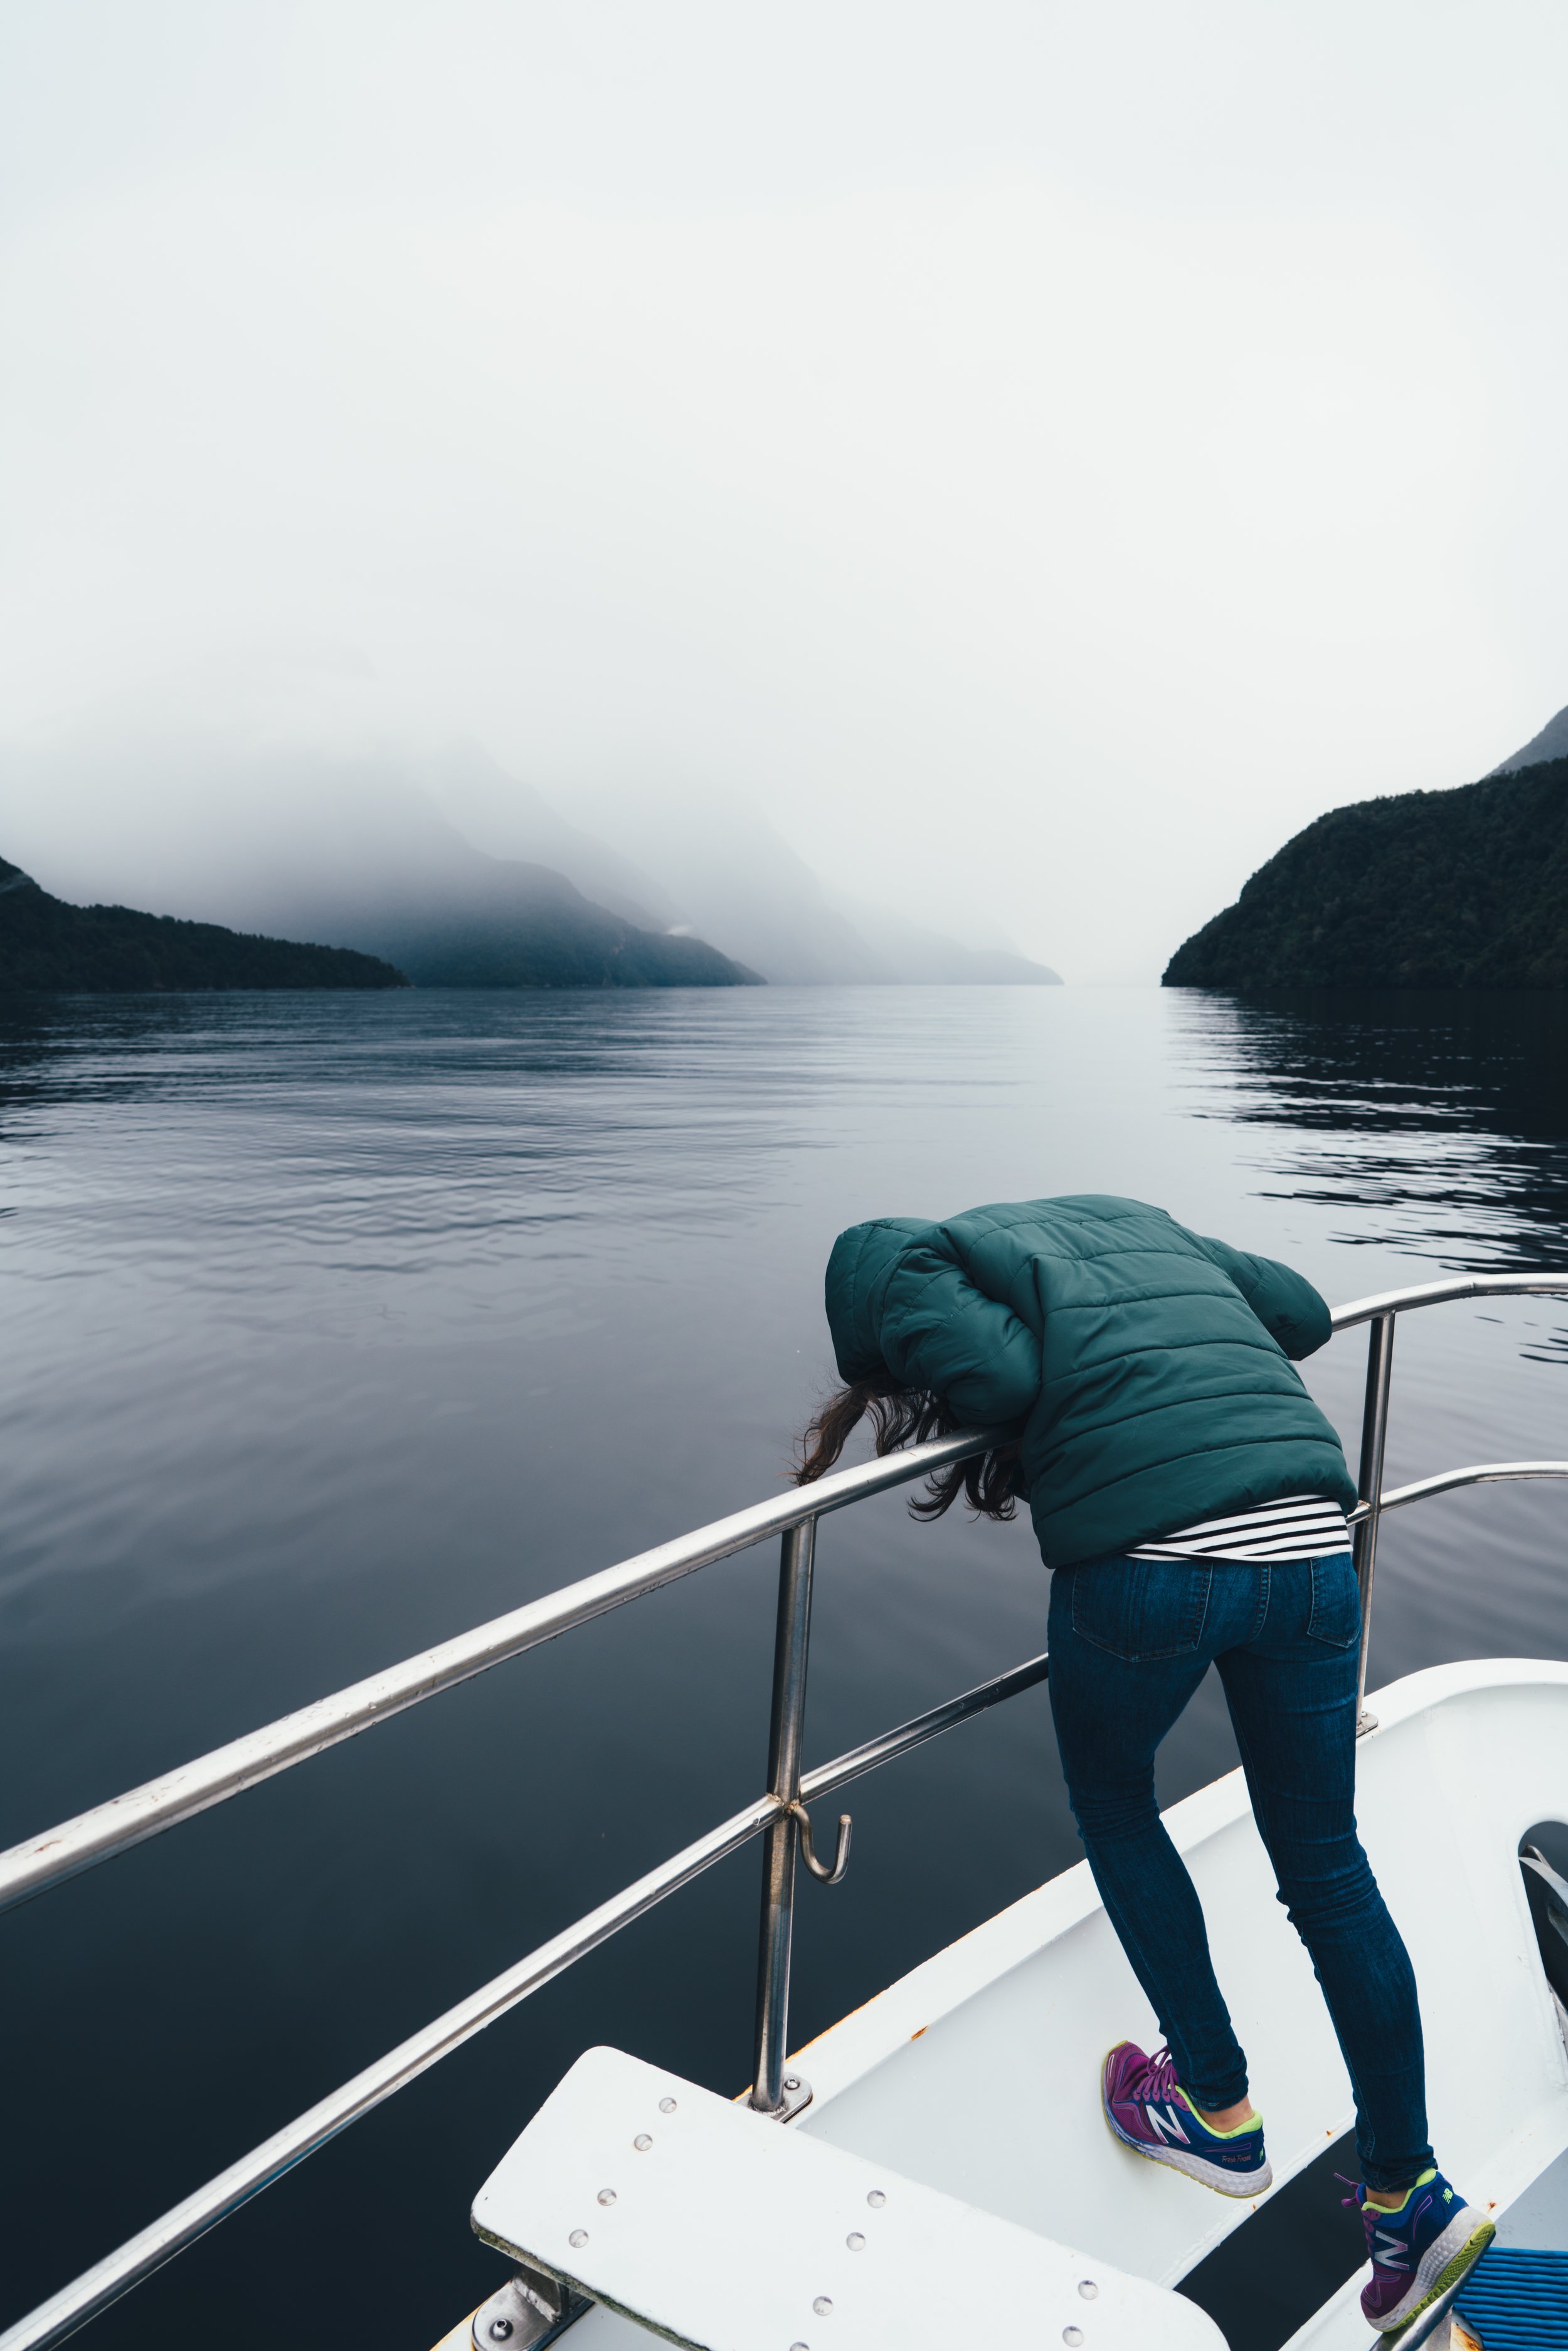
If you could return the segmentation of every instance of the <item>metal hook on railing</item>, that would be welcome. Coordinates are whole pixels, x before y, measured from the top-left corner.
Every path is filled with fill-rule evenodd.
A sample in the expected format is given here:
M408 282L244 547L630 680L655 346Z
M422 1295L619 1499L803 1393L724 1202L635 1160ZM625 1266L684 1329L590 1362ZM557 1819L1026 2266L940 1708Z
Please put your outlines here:
M847 1813L839 1815L836 1846L831 1867L820 1859L815 1852L810 1813L798 1799L787 1808L797 1823L800 1854L810 1875L825 1886L837 1886L847 1871L852 1826L852 1816Z

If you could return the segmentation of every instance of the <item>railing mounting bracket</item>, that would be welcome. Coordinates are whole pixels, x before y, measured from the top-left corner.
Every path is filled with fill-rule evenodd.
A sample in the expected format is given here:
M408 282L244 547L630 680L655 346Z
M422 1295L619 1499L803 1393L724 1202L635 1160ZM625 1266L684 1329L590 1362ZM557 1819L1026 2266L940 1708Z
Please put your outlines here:
M811 2103L813 2095L812 2085L799 2074L792 2072L785 2074L781 2083L782 2104L772 2118L781 2123L789 2121Z
M540 2351L593 2305L559 2279L530 2263L520 2263L516 2273L474 2313L470 2337L476 2351Z

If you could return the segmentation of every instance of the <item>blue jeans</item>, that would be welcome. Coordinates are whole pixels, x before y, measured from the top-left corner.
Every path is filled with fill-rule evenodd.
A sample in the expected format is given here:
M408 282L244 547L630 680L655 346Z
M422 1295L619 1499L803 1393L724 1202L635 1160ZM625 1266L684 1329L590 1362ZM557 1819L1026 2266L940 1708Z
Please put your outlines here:
M1056 1572L1050 1594L1050 1687L1063 1775L1095 1882L1128 1959L1156 2012L1181 2083L1200 2109L1224 2109L1248 2095L1247 2064L1213 1971L1202 1909L1190 1876L1157 1815L1154 1753L1214 1663L1220 1676L1259 1829L1290 1917L1312 1958L1353 2084L1363 2178L1375 2190L1406 2187L1428 2163L1422 2033L1413 1968L1356 1835L1354 1811L1359 1603L1350 1554L1317 1560L1255 1565L1108 1558Z

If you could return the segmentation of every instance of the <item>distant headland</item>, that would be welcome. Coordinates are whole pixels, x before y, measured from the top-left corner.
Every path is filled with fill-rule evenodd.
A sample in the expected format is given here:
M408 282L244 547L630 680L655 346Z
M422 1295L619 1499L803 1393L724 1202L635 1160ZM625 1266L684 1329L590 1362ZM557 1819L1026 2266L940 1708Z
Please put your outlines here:
M214 925L141 913L119 906L70 904L46 892L20 869L0 857L0 991L32 993L396 988L410 985L402 972L368 954L243 934Z
M430 861L408 873L321 884L307 902L312 926L393 961L419 987L510 989L724 987L763 985L759 974L695 935L647 927L588 898L563 874L539 863L482 859L469 852L472 868L454 875Z
M566 814L530 782L499 765L480 745L340 752L306 745L184 744L133 737L90 748L12 755L5 774L16 827L5 846L66 899L146 905L277 939L318 940L383 959L419 987L544 988L923 986L1059 987L1058 973L1018 949L933 855L925 896L915 908L861 900L858 886L878 882L826 840L831 879L824 879L743 793L715 784L579 784ZM948 885L961 937L941 928Z
M1564 711L1531 744L1483 780L1448 790L1422 790L1355 803L1326 813L1293 838L1248 881L1238 900L1180 946L1163 975L1163 985L1221 989L1356 987L1563 989L1568 987L1568 716Z

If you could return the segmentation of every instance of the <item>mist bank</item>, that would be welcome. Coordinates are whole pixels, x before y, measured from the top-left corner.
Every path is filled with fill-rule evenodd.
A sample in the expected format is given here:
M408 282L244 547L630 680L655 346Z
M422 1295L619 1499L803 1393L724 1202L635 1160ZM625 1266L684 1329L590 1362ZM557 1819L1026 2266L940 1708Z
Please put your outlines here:
M418 871L371 869L352 877L322 876L308 886L298 917L315 933L346 940L396 963L417 986L475 988L733 987L763 984L758 974L695 935L674 934L642 925L590 900L562 874L539 863L488 859L443 827Z
M68 895L131 898L169 913L319 938L391 958L418 984L471 986L968 984L1060 985L1058 974L999 939L967 942L825 883L765 818L735 795L664 790L582 797L580 823L472 745L430 756L173 748L145 743L87 754L6 757L7 820L31 869Z
M195 991L399 988L410 984L402 972L372 956L346 949L241 934L217 925L141 913L119 905L72 906L41 889L25 872L0 857L0 993L128 993Z

